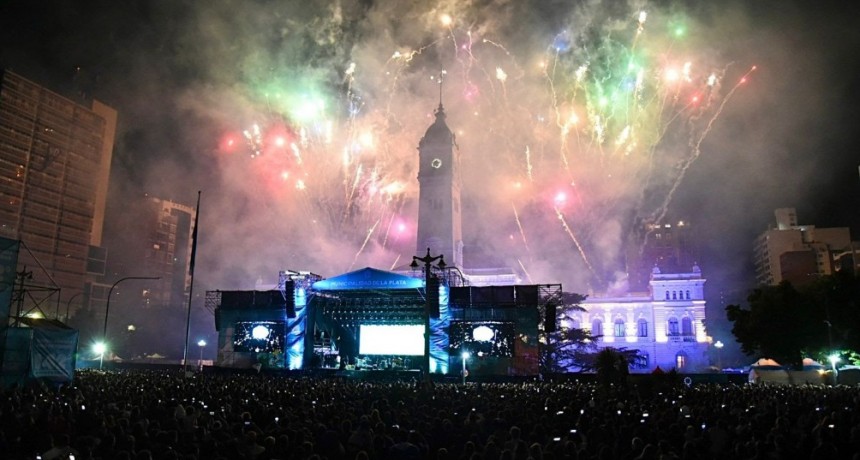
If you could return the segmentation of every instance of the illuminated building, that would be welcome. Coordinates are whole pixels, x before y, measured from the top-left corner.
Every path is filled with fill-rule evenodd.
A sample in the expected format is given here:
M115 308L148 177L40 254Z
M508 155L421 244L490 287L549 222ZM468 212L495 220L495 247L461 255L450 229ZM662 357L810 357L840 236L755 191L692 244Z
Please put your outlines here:
M698 251L694 241L692 227L689 222L679 221L675 225L663 224L643 227L642 244L631 244L629 286L625 292L607 292L591 296L582 306L586 312L563 311L563 316L569 318L567 326L586 329L599 338L597 345L638 350L643 359L635 365L633 371L649 372L659 365L663 370L700 371L708 367L707 347L709 339L704 328L705 312L704 287L705 280L696 262ZM436 119L419 144L419 180L420 188L417 254L423 254L429 246L432 254L454 254L453 261L462 271L467 283L472 286L498 286L515 285L520 281L513 271L469 246L463 258L463 238L461 226L459 153L452 132L445 123L445 115L441 103L436 112Z
M585 312L569 310L562 312L561 327L572 327L584 329L596 336L598 346L637 350L642 359L631 366L631 372L650 372L658 366L664 370L676 369L680 372L693 372L705 370L709 365L707 351L709 340L705 330L704 278L699 267L695 265L685 271L677 270L671 273L664 273L656 266L651 272L648 292L628 293L617 295L598 294L590 297L581 304Z
M427 130L419 145L419 210L416 254L422 254L429 248L432 255L444 254L448 259L446 263L463 268L463 246L461 204L460 152L455 143L454 135L445 123L446 116L441 102L435 113L435 121Z
M515 285L519 280L515 272L496 261L476 247L469 247L464 251L464 241L462 229L462 217L460 155L454 135L445 122L446 116L441 101L435 113L435 120L420 141L418 146L419 156L419 205L416 254L424 254L429 248L432 255L444 254L447 265L457 268L468 284L475 286L504 285Z
M81 293L89 270L103 271L104 250L100 250L109 176L117 119L116 111L94 99L89 107L78 104L8 70L3 70L0 79L0 236L21 241L23 245L19 255L18 270L32 271L32 285L57 287L61 297L55 301L63 306Z

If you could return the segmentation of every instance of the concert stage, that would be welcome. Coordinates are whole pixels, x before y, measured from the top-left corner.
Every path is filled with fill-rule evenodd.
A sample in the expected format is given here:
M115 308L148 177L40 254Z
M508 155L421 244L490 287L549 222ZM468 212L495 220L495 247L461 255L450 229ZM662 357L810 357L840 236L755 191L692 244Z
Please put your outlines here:
M219 333L217 367L237 369L273 369L338 372L345 376L366 378L373 374L386 373L405 378L421 371L425 363L424 347L425 309L428 304L424 279L370 268L366 268L327 279L305 272L281 272L278 289L267 291L209 291L206 295L207 307L214 310ZM430 373L452 376L461 376L465 352L468 357L465 364L471 375L529 376L539 374L538 338L547 304L560 305L561 285L533 285L481 287L463 286L455 279L443 277L439 290L438 311L432 311L430 319Z

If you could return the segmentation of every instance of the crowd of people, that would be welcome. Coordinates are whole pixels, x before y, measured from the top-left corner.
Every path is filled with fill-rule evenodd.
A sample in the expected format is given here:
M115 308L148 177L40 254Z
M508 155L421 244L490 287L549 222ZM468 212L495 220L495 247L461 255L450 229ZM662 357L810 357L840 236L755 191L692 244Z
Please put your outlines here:
M5 389L0 404L0 459L136 460L211 459L298 460L449 459L453 460L658 459L860 459L860 388L844 386L672 385L648 388L607 388L584 382L456 383L425 384L419 381L368 381L258 374L185 373L173 371L89 371L78 371L72 383L58 387L34 384Z

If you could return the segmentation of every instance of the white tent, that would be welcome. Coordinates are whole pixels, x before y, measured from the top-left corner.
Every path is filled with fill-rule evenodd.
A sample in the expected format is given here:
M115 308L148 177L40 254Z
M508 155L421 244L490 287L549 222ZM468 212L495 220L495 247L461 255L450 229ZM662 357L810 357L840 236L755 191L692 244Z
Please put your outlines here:
M802 363L804 371L805 370L814 370L823 369L826 367L825 366L818 362L810 358L804 358Z
M764 367L777 368L781 368L782 366L774 360L769 358L761 358L749 366L751 367L757 367L761 368Z

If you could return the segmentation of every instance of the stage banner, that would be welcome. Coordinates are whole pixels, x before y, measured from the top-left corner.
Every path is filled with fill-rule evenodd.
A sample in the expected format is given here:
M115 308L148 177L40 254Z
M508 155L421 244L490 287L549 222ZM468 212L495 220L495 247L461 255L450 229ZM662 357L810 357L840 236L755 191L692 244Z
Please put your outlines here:
M11 307L13 290L15 285L18 256L20 245L20 241L0 237L0 332L7 327Z
M31 349L31 377L42 378L56 382L71 382L74 376L75 362L74 356L77 350L78 338L78 331L71 329L47 329L35 328L33 332L33 341Z
M308 323L308 313L306 289L303 285L295 286L291 291L286 291L284 295L290 296L294 296L295 317L288 317L285 311L286 331L286 365L288 369L293 370L302 369L304 364L305 342L306 331Z
M436 373L447 374L449 370L449 337L448 333L450 322L449 295L450 291L449 287L444 284L440 286L439 307L439 318L430 318L431 339L430 348L430 369L431 373Z

